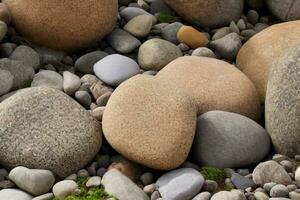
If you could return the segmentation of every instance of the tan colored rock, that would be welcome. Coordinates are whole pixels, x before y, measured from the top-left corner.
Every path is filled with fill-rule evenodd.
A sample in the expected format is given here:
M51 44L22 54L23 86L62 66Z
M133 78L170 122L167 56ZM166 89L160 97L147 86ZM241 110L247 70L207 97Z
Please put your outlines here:
M261 111L257 92L252 82L234 66L226 62L211 58L203 57L189 56L179 58L172 62L159 72L156 76L161 82L165 81L173 87L191 97L197 105L198 115L214 110L218 110L237 113L248 117L255 120L259 120Z
M180 15L190 22L203 27L219 27L227 25L231 22L231 20L237 21L241 15L243 10L244 4L244 0L186 0L163 0Z
M137 75L120 85L113 93L105 109L103 119L103 130L106 138L110 145L122 155L128 159L151 168L165 170L174 169L184 162L190 150L195 132L196 122L196 108L189 98L176 89L165 83L156 80L153 76L143 75Z
M7 7L4 3L0 3L0 20L6 22L4 23L9 24L11 21L11 15Z
M118 10L118 0L71 0L53 0L49 1L31 0L22 1L18 0L3 0L7 4L12 15L12 19L18 31L28 40L39 45L55 49L71 51L87 46L103 37L113 29L117 18Z
M190 26L182 26L177 33L177 40L181 43L183 43L194 49L198 48L199 47L203 47L207 45L209 41L208 42L208 38L205 35L194 28Z
M262 31L251 38L240 50L237 56L237 64L238 68L242 70L252 81L256 87L258 91L260 98L261 103L264 103L265 99L266 92L269 73L271 67L284 52L288 51L292 44L294 44L298 41L300 41L300 20L295 21L284 23L274 25Z

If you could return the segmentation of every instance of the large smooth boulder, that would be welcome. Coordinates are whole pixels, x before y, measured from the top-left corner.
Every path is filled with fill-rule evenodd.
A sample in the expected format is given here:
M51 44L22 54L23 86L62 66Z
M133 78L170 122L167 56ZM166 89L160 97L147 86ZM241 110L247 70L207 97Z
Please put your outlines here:
M2 189L4 190L0 190L0 200L32 200L33 197L30 195L18 189Z
M200 116L197 121L197 132L194 141L192 152L193 157L198 164L202 166L211 166L221 168L235 168L248 166L259 162L268 155L271 146L269 137L266 131L258 124L254 121L241 115L233 113L220 111L210 111Z
M19 166L24 166L34 169L48 169L61 177L64 177L80 169L93 159L99 150L101 145L102 138L100 125L84 108L71 98L59 90L43 87L36 87L21 90L0 104L0 150L0 164L8 168Z
M166 170L176 168L184 162L190 150L195 132L196 120L196 108L189 98L176 89L166 84L156 80L153 76L143 75L138 75L121 84L114 92L107 103L103 118L103 131L106 138L113 148L128 159L151 168Z
M262 31L254 36L246 43L242 47L239 52L237 56L237 64L238 68L242 70L252 81L256 87L258 91L260 98L262 104L264 104L267 85L269 74L271 67L276 60L283 54L290 49L292 45L300 41L300 20L295 21L284 23L274 25Z
M162 82L166 82L174 88L181 91L193 99L197 106L199 115L212 110L219 110L237 113L248 117L257 121L260 117L260 106L257 92L252 82L234 66L226 62L211 58L191 56L185 56L187 57L182 57L175 60L169 64L156 75L156 78Z
M296 20L300 19L300 11L299 13L300 5L300 1L298 0L283 0L285 1L279 0L267 0L265 1L267 5L267 6L273 15L274 14L279 20L284 21L289 21Z
M232 20L237 21L241 15L243 10L244 4L244 0L208 0L210 1L204 0L163 0L181 16L192 23L193 23L202 27L211 27L211 28L224 26L229 24Z
M270 74L267 90L266 99L266 128L272 139L275 150L279 153L292 157L300 154L300 145L299 147L300 139L300 49L298 44L296 47L289 50L276 62L275 62Z
M79 0L53 0L49 1L31 0L22 1L16 0L4 0L4 2L8 7L12 15L14 26L15 24L17 30L28 40L42 46L62 50L72 51L87 46L96 41L102 38L112 30L116 22L118 13L118 0L87 0L83 1Z

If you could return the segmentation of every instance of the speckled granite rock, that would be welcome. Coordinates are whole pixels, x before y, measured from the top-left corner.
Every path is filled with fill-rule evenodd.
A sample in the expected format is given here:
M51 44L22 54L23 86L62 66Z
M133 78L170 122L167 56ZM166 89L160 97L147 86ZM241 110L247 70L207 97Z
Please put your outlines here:
M151 76L145 75L137 75L120 85L111 96L104 112L103 121L103 130L106 138L113 148L128 159L149 167L157 169L172 169L177 167L184 162L189 152L195 132L196 118L196 108L189 98L185 96L175 88L171 87L167 84L162 83Z
M71 1L67 0L53 0L49 1L29 0L25 1L13 0L5 0L5 2L12 14L13 21L18 31L29 40L39 45L51 48L65 50L72 50L87 46L91 43L95 42L110 32L113 28L117 19L118 7L118 0L87 0L83 1L79 0L75 0Z
M0 148L4 150L0 152L0 164L7 167L24 166L36 169L49 169L61 177L66 176L73 172L78 170L87 164L97 153L101 145L101 131L99 123L83 108L75 101L63 93L57 90L48 88L37 87L21 90L11 97L3 101L0 105L0 141L1 139Z
M284 23L274 25L262 31L254 36L246 43L242 47L239 52L237 56L237 64L238 68L242 70L252 81L256 87L258 91L260 97L261 103L264 103L270 69L274 62L296 42L300 40L300 20L295 21Z
M267 90L266 99L266 128L272 139L275 149L278 153L292 157L300 154L300 145L299 147L300 140L299 136L300 130L300 63L300 49L298 44L296 47L289 50L276 62L275 62L270 74Z
M228 1L220 0L209 0L211 1L203 0L163 0L180 15L192 23L194 23L202 27L220 27L224 25L228 25L231 20L238 20L242 13L244 4L244 0L226 0Z
M232 112L240 114L256 120L260 119L260 108L258 96L255 88L252 82L242 73L233 66L223 61L211 58L191 56L182 57L175 60L169 64L156 75L156 78L169 84L174 88L185 93L193 99L197 106L199 115L212 110L218 110Z

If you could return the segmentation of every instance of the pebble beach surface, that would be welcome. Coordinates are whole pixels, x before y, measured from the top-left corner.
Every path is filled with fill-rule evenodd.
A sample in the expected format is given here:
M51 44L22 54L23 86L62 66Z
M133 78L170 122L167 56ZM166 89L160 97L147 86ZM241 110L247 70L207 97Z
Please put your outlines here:
M48 1L32 0L1 0L0 5L0 200L269 200L300 200L300 1L252 0L55 0Z

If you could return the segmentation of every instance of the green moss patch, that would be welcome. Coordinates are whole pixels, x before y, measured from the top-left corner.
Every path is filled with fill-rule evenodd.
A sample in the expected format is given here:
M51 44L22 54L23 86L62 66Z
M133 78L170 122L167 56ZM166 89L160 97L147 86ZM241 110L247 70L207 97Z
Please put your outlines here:
M220 182L224 181L226 178L226 172L222 169L220 169L212 167L202 167L200 173L204 176L205 180L213 180L219 183Z

